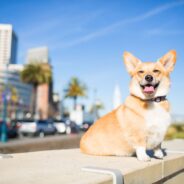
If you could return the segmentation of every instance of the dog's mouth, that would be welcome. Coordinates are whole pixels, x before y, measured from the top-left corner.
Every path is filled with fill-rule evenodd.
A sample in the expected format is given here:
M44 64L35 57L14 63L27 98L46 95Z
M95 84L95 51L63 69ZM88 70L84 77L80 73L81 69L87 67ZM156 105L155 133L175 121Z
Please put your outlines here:
M149 94L149 95L153 94L158 87L159 86L159 82L155 84L150 84L140 85L143 90L143 91L145 94Z

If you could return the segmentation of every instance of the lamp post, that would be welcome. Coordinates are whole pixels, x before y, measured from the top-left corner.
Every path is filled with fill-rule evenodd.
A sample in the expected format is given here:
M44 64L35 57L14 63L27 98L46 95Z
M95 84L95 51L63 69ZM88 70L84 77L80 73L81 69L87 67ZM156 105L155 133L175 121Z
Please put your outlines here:
M6 90L5 93L3 95L3 114L2 115L3 119L1 129L1 142L6 143L8 138L7 137L7 126L6 122L7 112L7 105Z
M7 86L8 80L8 74L7 76L8 70L8 65L7 63L5 70L6 74L5 79L5 84L4 82L5 86L5 89L2 96L3 98L2 97L3 101L3 111L2 118L3 122L2 120L1 133L1 142L6 143L8 141L7 132L7 126L6 122L7 114L7 96L8 90Z

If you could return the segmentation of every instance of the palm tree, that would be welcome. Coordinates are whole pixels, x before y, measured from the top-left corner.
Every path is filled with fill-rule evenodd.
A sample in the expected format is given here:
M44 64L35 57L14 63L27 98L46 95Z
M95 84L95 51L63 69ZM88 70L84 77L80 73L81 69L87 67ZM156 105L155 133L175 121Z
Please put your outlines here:
M49 84L51 82L52 78L52 73L50 65L44 63L34 62L29 63L31 64L27 64L20 74L21 78L22 81L26 83L31 84L33 87L33 97L32 106L33 110L32 111L34 115L36 107L37 89L38 85L43 84Z
M76 77L72 77L69 82L66 89L64 90L65 92L65 98L72 98L74 102L74 109L76 109L77 99L79 97L85 97L86 95L86 91L87 89L84 83L83 85L80 80Z

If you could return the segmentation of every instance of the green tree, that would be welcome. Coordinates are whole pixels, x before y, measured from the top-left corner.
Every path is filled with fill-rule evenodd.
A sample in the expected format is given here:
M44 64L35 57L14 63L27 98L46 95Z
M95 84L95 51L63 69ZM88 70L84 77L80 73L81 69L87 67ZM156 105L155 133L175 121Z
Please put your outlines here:
M76 77L72 77L69 82L66 89L64 90L65 94L65 98L69 98L73 99L74 103L74 109L76 109L77 101L78 97L86 97L86 93L87 89L85 84L81 83L81 81Z
M49 84L51 82L52 78L52 73L50 65L44 63L36 62L31 62L31 63L26 65L20 74L21 78L22 81L26 83L31 84L33 87L33 97L32 106L33 110L32 111L34 115L36 107L37 89L38 85L43 84Z

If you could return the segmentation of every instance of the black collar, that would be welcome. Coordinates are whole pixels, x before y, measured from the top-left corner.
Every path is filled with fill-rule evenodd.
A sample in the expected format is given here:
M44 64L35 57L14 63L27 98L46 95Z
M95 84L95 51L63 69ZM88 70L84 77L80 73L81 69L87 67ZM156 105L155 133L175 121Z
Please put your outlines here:
M166 96L159 96L154 98L148 99L144 99L144 101L151 102L157 102L157 103L167 100Z
M140 99L141 100L147 102L155 102L160 103L158 102L166 101L167 100L166 96L160 96L149 99L142 99L134 95L131 96L133 96Z

